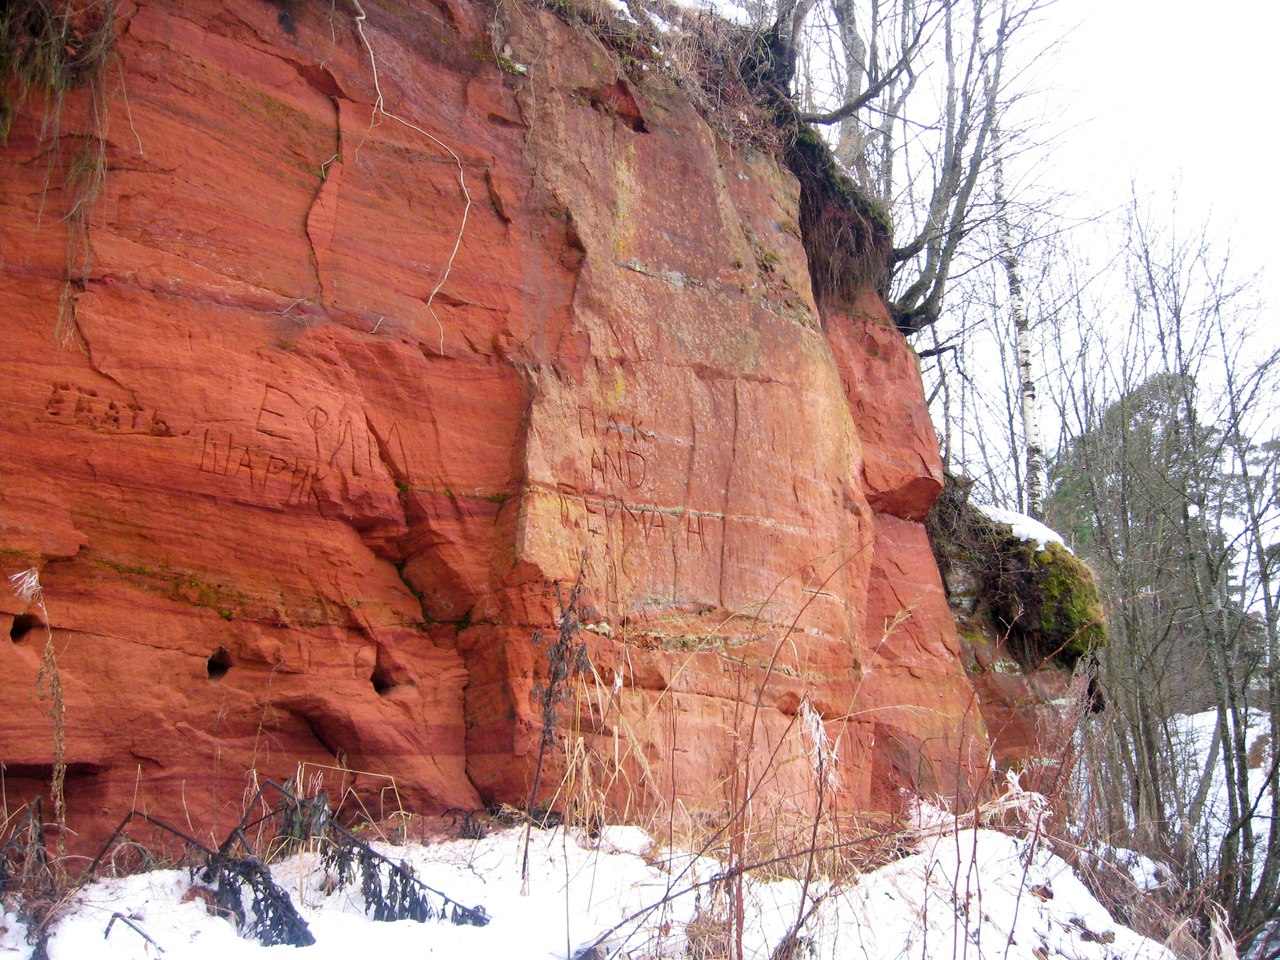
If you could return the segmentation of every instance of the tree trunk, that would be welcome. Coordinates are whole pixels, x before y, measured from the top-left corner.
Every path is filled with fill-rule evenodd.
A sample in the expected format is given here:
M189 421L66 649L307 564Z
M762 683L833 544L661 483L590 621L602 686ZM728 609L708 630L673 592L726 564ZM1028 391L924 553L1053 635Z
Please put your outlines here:
M1009 307L1015 331L1018 379L1026 459L1025 464L1026 514L1038 520L1044 520L1044 456L1039 423L1036 387L1032 357L1030 327L1025 304L1020 269L1020 251L1015 242L1008 212L1008 202L1005 188L1001 138L997 126L993 131L993 158L996 199L997 230L1001 264L1005 273L1009 296Z

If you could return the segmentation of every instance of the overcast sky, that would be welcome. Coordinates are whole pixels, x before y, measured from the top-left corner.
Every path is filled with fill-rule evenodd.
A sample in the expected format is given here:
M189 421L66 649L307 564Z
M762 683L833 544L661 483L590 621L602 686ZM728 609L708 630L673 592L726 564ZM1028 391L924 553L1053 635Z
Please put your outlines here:
M1084 204L1100 209L1125 202L1131 177L1144 192L1163 198L1177 184L1180 198L1179 219L1190 224L1211 214L1218 235L1231 238L1234 259L1242 273L1266 267L1264 292L1274 309L1280 309L1280 169L1276 156L1280 62L1280 5L1260 0L1219 0L1213 3L1171 0L1057 0L1049 15L1067 37L1044 78L1051 113L1045 126L1070 129L1053 153L1054 176Z

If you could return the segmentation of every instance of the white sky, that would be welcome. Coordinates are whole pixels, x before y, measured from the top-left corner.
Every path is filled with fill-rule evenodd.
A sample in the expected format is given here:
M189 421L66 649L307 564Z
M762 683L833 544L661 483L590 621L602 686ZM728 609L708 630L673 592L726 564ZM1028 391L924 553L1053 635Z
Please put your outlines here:
M1124 204L1132 177L1141 193L1164 197L1176 185L1180 200L1179 220L1190 226L1211 214L1217 236L1229 238L1238 271L1246 274L1274 263L1264 294L1274 309L1280 306L1280 176L1277 98L1280 93L1280 5L1260 0L1218 0L1214 3L1161 0L1058 0L1048 13L1053 28L1067 35L1061 50L1042 76L1051 105L1045 132L1071 127L1053 153L1051 179L1079 197L1085 212Z

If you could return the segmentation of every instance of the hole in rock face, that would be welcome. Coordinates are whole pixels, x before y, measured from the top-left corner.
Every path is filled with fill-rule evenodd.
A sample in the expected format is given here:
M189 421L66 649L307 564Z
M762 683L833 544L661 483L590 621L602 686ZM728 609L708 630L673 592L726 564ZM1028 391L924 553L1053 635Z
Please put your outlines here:
M231 657L225 648L219 647L207 659L207 670L209 679L214 681L222 679L228 672L232 665Z
M371 682L374 690L380 696L385 696L389 691L393 689L396 685L385 668L380 663L374 670L371 676Z
M11 640L15 643L21 643L33 631L43 628L44 624L38 616L33 614L21 614L14 617L10 633Z

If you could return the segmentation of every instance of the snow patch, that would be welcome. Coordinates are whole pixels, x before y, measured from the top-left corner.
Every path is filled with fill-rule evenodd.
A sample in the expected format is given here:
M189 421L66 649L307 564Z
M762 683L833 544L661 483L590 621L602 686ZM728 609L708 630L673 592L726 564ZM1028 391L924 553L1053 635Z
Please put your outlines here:
M690 9L710 11L723 19L736 25L745 27L753 25L754 19L752 15L744 5L728 0L685 0L680 4Z
M1075 553L1065 542L1062 536L1041 522L1023 514L1002 508L983 504L973 504L979 511L989 519L997 523L1010 526L1014 537L1026 542L1035 542L1037 550L1046 550L1049 543L1056 543L1071 553Z
M303 853L271 866L273 877L291 897L317 939L312 947L264 946L238 937L231 922L210 912L197 875L176 869L94 882L77 893L54 927L47 947L50 960L140 960L164 954L191 960L274 957L298 960L344 960L352 956L565 958L601 940L608 947L598 955L618 958L681 956L696 950L697 927L724 922L724 904L712 891L723 888L724 864L693 852L658 848L635 827L607 827L595 839L566 830L533 831L528 895L521 896L522 830L516 828L477 840L380 848L424 881L466 904L482 904L493 920L483 928L436 922L375 923L366 916L358 883L338 889L315 853ZM799 881L748 876L745 888L746 956L767 960L802 914L814 909L799 933L805 956L818 960L867 960L999 957L1003 960L1034 960L1048 956L1090 960L1173 960L1167 950L1116 923L1063 863L1030 835L1017 837L986 829L946 829L942 811L924 808L921 816L933 829L911 856L837 885L817 879L804 899ZM0 947L13 960L30 960L32 951L15 916L3 914ZM103 934L115 913L128 918L156 944L119 921ZM720 913L706 911L719 901Z

